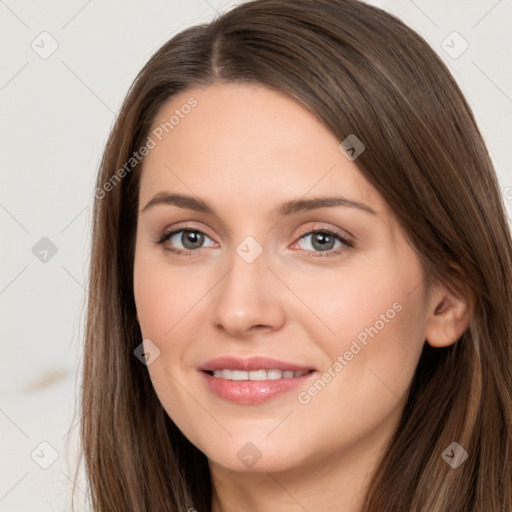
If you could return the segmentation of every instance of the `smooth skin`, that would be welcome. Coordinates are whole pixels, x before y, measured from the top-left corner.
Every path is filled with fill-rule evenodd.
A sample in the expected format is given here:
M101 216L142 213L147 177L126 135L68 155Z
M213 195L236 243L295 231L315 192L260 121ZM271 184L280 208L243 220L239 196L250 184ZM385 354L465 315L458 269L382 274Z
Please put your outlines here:
M368 479L397 424L425 341L438 348L455 343L468 326L470 313L465 303L439 283L428 300L420 261L382 197L338 147L340 142L304 107L286 96L257 84L215 83L205 89L195 88L182 92L163 105L154 122L155 129L193 96L198 103L146 156L141 178L134 272L134 294L142 337L155 344L161 353L147 369L162 406L187 438L207 456L214 484L213 511L360 511ZM283 394L259 405L239 405L211 393L197 368L210 359L223 355L272 357L317 369L302 389ZM350 348L353 340L397 303L403 307L306 405L298 400L298 392L307 390ZM350 205L319 208L280 215L275 209L285 201L336 196L356 202L374 211ZM206 201L216 214L160 203L144 207L161 192L186 195ZM249 442L262 457L250 468L236 454ZM263 250L250 264L236 250L247 237L252 237L248 251ZM160 244L154 243L165 232L187 228ZM322 240L312 230L333 231L337 234ZM165 248L183 249L185 254L175 254ZM349 246L337 238L338 234L354 246Z

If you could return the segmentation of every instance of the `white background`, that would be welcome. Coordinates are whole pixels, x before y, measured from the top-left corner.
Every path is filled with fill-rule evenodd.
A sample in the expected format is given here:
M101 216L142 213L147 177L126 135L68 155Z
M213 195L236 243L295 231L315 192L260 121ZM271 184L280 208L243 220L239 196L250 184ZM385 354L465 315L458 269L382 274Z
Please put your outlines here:
M78 485L78 497L87 491L82 479L72 482L77 430L74 409L78 391L85 302L85 287L89 258L91 212L95 176L107 136L131 82L146 61L165 42L187 26L211 20L215 14L239 2L210 0L124 1L75 0L70 1L0 0L0 45L2 58L0 73L0 139L3 145L0 154L0 221L3 248L0 270L1 349L0 394L0 512L69 511L71 486ZM474 111L496 168L510 217L512 213L512 145L512 74L510 64L512 4L504 0L417 0L375 1L368 2L394 13L425 38L449 66ZM42 237L48 237L58 250L45 264L32 253L32 248ZM57 50L45 60L32 49L31 44L50 50L52 38L59 44ZM458 58L449 57L443 46L454 54L465 42L451 32L457 31L470 46ZM40 467L30 456L42 464L51 462L54 449L58 458L47 470ZM39 36L45 30L51 36Z

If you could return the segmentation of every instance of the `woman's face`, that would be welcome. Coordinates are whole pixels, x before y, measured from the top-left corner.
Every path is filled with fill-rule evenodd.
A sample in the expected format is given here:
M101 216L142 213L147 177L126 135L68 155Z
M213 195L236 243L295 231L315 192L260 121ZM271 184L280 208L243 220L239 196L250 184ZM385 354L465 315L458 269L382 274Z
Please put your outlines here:
M396 427L423 346L428 312L422 271L416 255L379 194L362 175L355 162L339 149L340 142L309 112L289 98L261 86L242 84L214 84L204 89L189 89L165 104L156 118L141 178L134 273L134 289L137 313L146 351L151 354L148 369L155 390L166 412L190 441L206 454L211 463L235 471L277 471L333 462L343 456L356 461L364 453L374 455Z

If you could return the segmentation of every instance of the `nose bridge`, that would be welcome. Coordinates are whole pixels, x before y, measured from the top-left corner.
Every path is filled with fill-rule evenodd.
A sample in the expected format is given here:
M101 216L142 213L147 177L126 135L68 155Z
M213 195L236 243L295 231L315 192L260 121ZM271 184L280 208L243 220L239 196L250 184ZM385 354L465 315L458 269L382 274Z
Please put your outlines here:
M236 336L243 336L245 332L256 326L265 326L275 330L283 321L283 311L275 295L275 284L270 281L275 278L267 267L268 258L261 245L253 237L246 237L236 248L230 260L230 269L221 281L217 289L217 297L214 310L214 323L221 326Z

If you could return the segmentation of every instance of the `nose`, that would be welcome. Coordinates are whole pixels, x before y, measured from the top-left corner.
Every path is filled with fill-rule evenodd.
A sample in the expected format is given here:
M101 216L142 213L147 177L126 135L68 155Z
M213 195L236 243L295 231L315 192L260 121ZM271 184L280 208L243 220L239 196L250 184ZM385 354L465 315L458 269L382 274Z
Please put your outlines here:
M236 339L245 339L252 336L257 332L271 332L280 328L285 323L284 291L280 282L267 266L267 259L264 251L255 261L247 262L236 252L231 260L232 266L216 287L212 297L214 301L213 316L212 320L216 329L222 329Z

